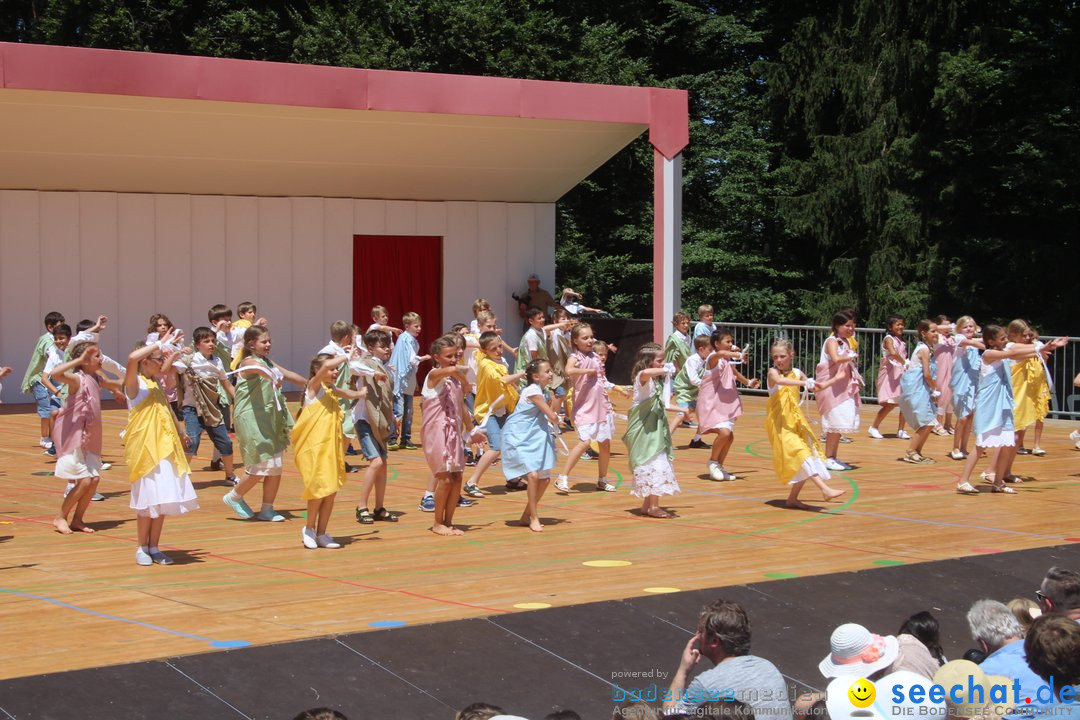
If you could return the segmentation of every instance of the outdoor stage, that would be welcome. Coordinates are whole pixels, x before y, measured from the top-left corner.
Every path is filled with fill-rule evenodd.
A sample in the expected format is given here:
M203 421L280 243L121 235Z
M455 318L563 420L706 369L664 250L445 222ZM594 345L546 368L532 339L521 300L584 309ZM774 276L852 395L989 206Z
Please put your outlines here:
M953 438L931 436L925 451L939 463L923 468L898 462L906 441L870 439L861 431L839 456L858 467L835 478L849 493L820 513L783 509L787 489L775 480L763 426L764 398L747 397L727 468L741 479L717 484L704 474L708 450L677 449L676 464L683 492L664 504L679 517L663 521L637 516L622 444L615 442L611 477L623 479L617 493L595 492L595 461L581 461L569 497L550 493L542 502L543 534L511 525L524 507L524 493L506 493L497 465L481 483L491 494L456 516L466 535L444 539L427 532L431 517L417 509L427 474L421 451L393 453L388 508L403 513L400 523L360 526L352 520L360 474L349 475L329 531L346 544L340 551L302 549L300 479L289 463L277 507L293 516L283 524L240 521L220 500L227 487L204 459L192 462L202 509L166 523L164 547L178 563L171 567L134 565L135 532L119 438L126 413L106 402L106 458L115 463L100 482L107 501L92 504L87 517L96 534L61 536L51 527L63 487L37 445L37 417L8 406L0 417L0 615L0 679L207 653L219 654L130 667L153 671L145 682L125 682L123 668L0 683L0 711L11 717L66 717L55 702L86 710L86 703L52 692L83 676L88 692L108 692L111 707L96 710L141 717L144 683L160 684L162 693L209 698L203 717L215 717L213 683L245 682L275 698L297 698L291 712L322 703L312 693L319 681L299 677L312 670L324 681L370 685L364 669L386 671L405 684L401 701L377 706L400 709L434 697L417 668L436 660L453 686L489 688L480 699L498 703L503 680L516 668L513 656L481 651L495 627L522 653L514 697L537 695L522 713L553 704L595 708L596 698L576 702L570 685L545 680L545 667L527 665L533 655L566 669L567 657L544 647L531 630L564 642L578 632L598 643L628 659L623 665L673 669L699 606L715 593L686 592L739 585L723 594L748 602L757 653L771 658L794 682L812 686L832 627L845 621L886 622L874 631L891 634L907 614L925 609L957 619L977 597L1030 596L1049 563L1080 567L1080 547L1068 547L989 558L980 556L1080 543L1080 456L1066 436L1076 423L1049 421L1043 441L1046 457L1019 457L1015 470L1033 480L1017 486L1018 495L960 496L952 490L962 463L946 459ZM284 717L284 700L270 710L232 699L220 717ZM331 674L316 671L323 645L359 663ZM949 657L968 645L965 626L943 627ZM395 668L351 642L359 639L399 654ZM602 696L621 667L586 671ZM649 609L648 631L639 634L622 615ZM221 653L224 648L336 637L331 640ZM268 683L259 670L279 661L290 671ZM182 664L202 663L208 674L196 683ZM778 640L793 630L804 634L794 648ZM806 487L802 499L820 505L815 488ZM459 699L452 693L432 707L453 706ZM679 430L676 448L689 442L690 430ZM877 407L863 407L864 429ZM869 570L819 580L810 576ZM959 557L969 560L910 567ZM806 627L804 611L819 620ZM651 636L648 653L636 648ZM895 414L882 429L895 430Z

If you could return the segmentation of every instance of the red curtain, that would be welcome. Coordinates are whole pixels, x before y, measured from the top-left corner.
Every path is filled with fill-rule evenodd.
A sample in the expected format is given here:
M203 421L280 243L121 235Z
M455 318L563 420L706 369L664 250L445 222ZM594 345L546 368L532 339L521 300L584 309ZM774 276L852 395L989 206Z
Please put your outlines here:
M372 323L371 308L377 305L386 306L389 316L389 325L402 328L402 317L405 312L416 312L421 316L420 355L427 354L431 343L445 332L442 326L442 236L391 236L355 235L353 257L353 322L365 330ZM421 368L420 379L424 374L426 364Z

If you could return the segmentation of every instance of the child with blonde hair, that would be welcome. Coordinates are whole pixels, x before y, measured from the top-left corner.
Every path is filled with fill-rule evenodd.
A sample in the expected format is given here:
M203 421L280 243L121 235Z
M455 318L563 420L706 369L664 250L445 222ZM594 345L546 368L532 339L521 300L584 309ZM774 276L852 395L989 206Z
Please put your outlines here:
M816 435L800 407L799 388L805 388L809 392L828 388L844 378L838 373L819 384L792 366L794 354L791 342L781 338L773 343L771 349L772 366L768 374L768 397L766 415L766 428L772 449L774 467L779 480L791 487L785 506L794 509L812 509L798 498L805 482L810 481L817 486L826 502L840 497L847 491L833 489L826 483L830 476L824 461L824 455Z
M614 434L614 423L608 391L608 385L604 362L594 348L593 329L588 323L578 323L571 332L571 341L574 350L566 362L566 375L573 384L574 401L572 418L580 441L569 451L562 473L555 480L555 488L562 493L570 492L569 477L580 458L595 442L598 447L598 471L597 490L612 492L616 490L616 485L606 480L610 457L610 444Z
M507 481L525 476L527 485L527 504L519 522L536 533L544 530L538 512L538 504L548 486L551 468L556 464L554 436L559 434L558 417L547 402L549 395L544 389L550 385L552 373L550 362L533 359L524 370L525 387L519 395L514 412L507 418L502 434L504 445L502 456L502 468Z
M460 497L464 467L464 439L463 424L470 418L464 403L465 370L457 365L460 335L456 334L439 337L431 346L430 353L434 366L427 374L421 393L423 450L430 472L435 476L435 516L431 531L436 534L446 536L462 535L463 531L453 526L452 519Z
M135 553L136 564L143 566L172 564L173 560L159 549L165 517L183 514L199 508L185 455L185 445L189 442L179 421L171 411L166 397L154 378L160 376L162 366L180 353L177 349L163 350L172 347L178 333L169 329L161 338L148 344L142 343L128 356L123 388L130 409L125 435L125 458L131 482L130 507L137 511L137 528L138 546Z

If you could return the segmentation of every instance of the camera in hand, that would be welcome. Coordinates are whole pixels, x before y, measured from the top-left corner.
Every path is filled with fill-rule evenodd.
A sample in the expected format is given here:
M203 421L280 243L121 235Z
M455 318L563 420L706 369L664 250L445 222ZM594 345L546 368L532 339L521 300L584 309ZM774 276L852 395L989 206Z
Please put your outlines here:
M531 306L531 296L527 293L517 294L519 293L512 293L512 298L520 304L522 304L528 307Z

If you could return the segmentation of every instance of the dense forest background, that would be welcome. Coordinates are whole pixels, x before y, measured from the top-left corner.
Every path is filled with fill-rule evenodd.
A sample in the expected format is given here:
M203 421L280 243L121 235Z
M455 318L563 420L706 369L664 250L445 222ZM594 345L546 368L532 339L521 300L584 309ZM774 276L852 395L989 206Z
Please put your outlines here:
M972 313L982 322L1025 316L1047 331L1076 333L1080 262L1080 5L1074 0L810 0L804 2L659 0L574 0L325 0L310 3L250 0L4 0L0 5L0 40L322 64L682 88L690 93L691 145L684 155L684 307L711 302L722 320L822 322L840 305L857 307L862 325L877 324L894 311L912 321L931 313ZM557 282L586 292L586 303L630 315L651 315L652 151L642 137L564 198L559 205Z

